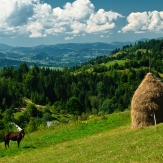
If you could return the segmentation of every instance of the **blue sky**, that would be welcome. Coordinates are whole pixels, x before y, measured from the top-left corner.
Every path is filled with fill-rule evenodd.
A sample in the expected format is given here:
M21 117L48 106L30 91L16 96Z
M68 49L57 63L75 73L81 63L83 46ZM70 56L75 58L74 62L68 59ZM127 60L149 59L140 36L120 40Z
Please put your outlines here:
M105 42L110 43L116 41L134 41L143 38L157 38L163 36L163 0L89 0L0 0L0 43L7 44L13 46L34 46L42 44L49 45L61 43L72 43L95 42Z

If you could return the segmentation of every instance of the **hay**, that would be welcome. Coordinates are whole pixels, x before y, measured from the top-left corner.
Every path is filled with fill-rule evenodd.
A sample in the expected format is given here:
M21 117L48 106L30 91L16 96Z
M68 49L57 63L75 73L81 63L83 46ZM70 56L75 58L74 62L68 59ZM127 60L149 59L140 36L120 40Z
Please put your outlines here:
M156 117L156 123L160 123L163 122L163 83L158 79L151 73L148 73L145 77L144 79L135 92L132 99L131 104L131 112L132 124L132 128L139 128L147 126L153 125L155 124L155 120L154 120Z

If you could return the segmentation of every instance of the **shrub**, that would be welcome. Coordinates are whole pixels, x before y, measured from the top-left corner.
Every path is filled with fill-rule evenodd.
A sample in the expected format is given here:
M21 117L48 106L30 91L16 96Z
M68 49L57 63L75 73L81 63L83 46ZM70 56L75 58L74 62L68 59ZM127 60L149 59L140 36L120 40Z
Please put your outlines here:
M35 120L34 117L30 117L30 120L26 128L27 132L32 132L37 130L37 125Z

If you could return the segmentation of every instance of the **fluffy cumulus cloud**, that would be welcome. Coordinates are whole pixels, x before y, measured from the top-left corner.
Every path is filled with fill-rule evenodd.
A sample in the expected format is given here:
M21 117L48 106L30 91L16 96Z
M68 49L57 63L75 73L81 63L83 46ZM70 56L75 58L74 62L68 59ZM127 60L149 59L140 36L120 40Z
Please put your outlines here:
M120 14L112 11L105 11L104 9L100 9L96 12L94 6L90 0L76 0L72 3L67 2L62 8L58 7L53 9L48 3L43 3L39 0L0 0L0 37L5 36L15 37L19 35L25 35L28 37L45 37L48 35L56 35L65 33L66 34L70 34L70 37L66 37L65 40L69 40L74 38L74 35L78 36L79 35L83 36L88 33L105 33L115 28L115 23L114 21L118 19L124 17ZM152 29L152 24L151 27ZM124 30L125 32L125 27Z
M86 31L89 33L93 33L103 31L105 32L106 31L114 28L115 27L115 23L112 21L115 20L119 17L123 17L123 16L117 13L111 11L107 12L105 10L101 9L98 12L94 13L92 13L86 23L87 24L86 27Z
M0 36L6 36L4 35L10 36L14 36L23 33L24 29L23 28L24 25L27 25L28 21L28 18L32 16L34 13L34 6L39 2L35 0L10 0L3 0L1 1L0 2ZM19 27L22 26L21 28Z
M122 32L125 33L129 31L132 31L136 33L143 33L147 31L155 32L159 32L162 33L163 29L163 12L153 11L151 12L143 12L131 13L127 18L127 20L128 24L124 27L122 28Z

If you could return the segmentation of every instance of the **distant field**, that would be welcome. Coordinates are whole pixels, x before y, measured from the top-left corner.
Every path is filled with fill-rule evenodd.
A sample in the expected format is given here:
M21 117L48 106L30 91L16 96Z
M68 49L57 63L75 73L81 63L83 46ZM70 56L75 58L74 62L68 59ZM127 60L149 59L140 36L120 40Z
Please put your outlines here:
M108 66L107 67L111 66L117 63L120 65L125 65L123 64L127 61L125 60L117 60L113 61L110 61L104 65Z
M57 70L62 70L64 68L60 67L49 67L50 69Z
M46 163L93 163L146 163L144 162L153 163L163 163L163 135L162 137L163 129L163 124L158 125L140 129L131 129L130 116L130 111L126 111L122 113L115 113L111 115L107 116L99 117L95 117L85 122L78 122L74 124L70 124L56 127L52 129L48 129L40 131L35 132L30 134L26 134L25 138L21 141L20 149L18 149L15 142L11 142L11 149L4 149L3 143L0 144L0 163L12 162L35 163L33 162Z

